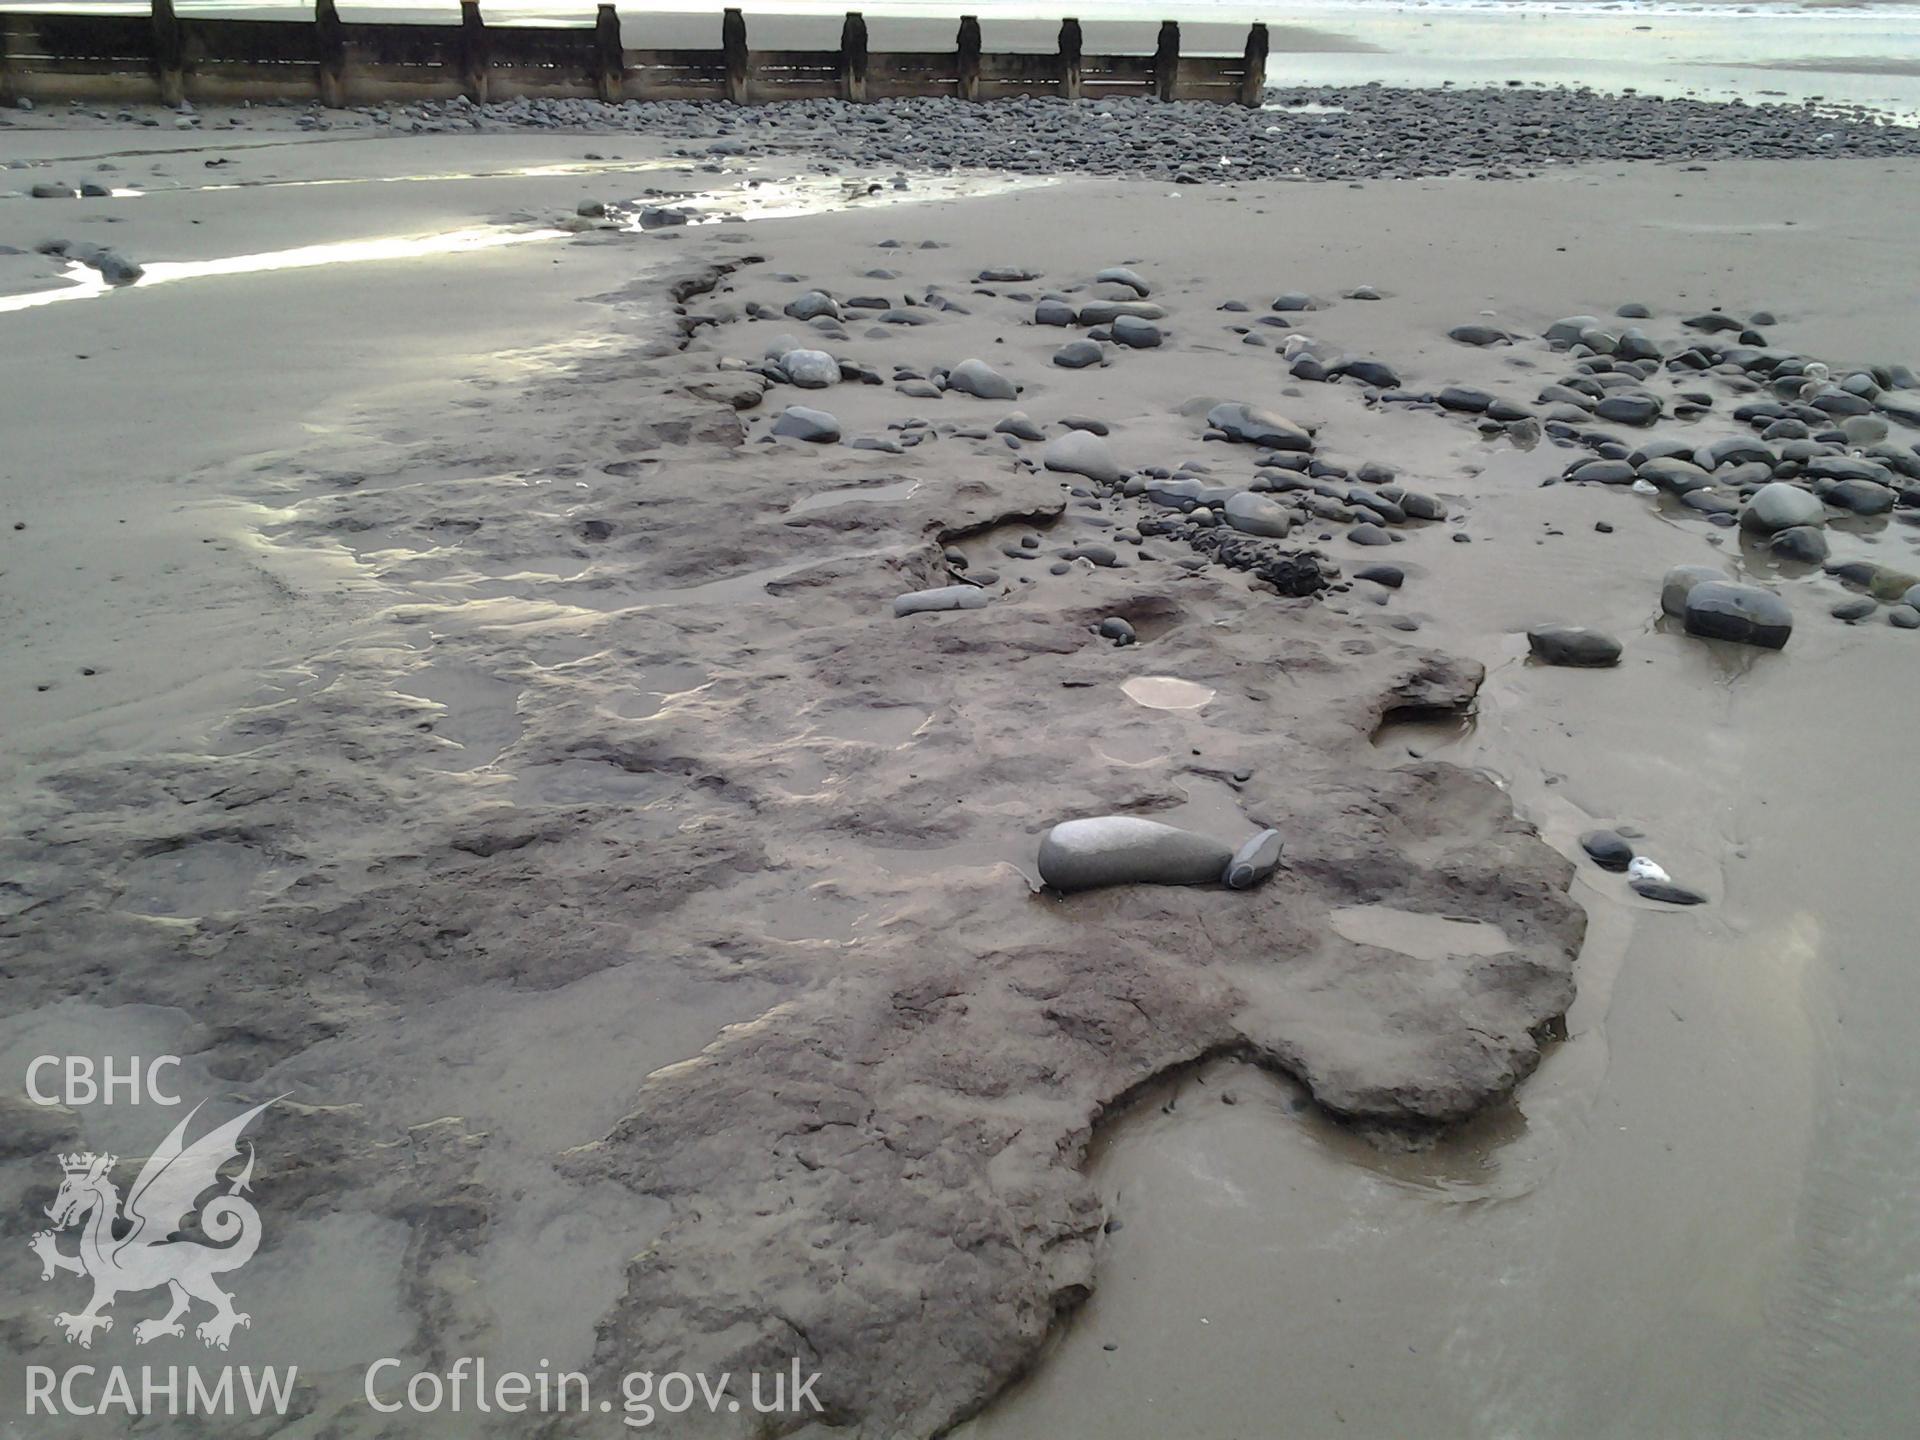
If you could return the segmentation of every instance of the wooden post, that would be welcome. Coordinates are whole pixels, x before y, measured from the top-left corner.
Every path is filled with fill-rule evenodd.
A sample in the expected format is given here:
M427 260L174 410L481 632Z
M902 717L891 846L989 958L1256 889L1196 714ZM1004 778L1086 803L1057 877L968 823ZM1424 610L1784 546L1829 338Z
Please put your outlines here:
M345 104L345 52L344 31L334 0L315 0L316 49L319 68L319 88L321 104L335 109Z
M485 103L487 99L490 62L489 43L478 0L461 0L462 23L460 53L461 82L464 93L475 103Z
M963 15L960 21L958 35L958 98L971 101L979 99L982 38L979 20L975 16Z
M842 99L851 102L866 101L869 60L868 35L863 16L858 12L849 12L845 18L841 40L841 79Z
M1060 80L1063 98L1069 101L1076 101L1080 98L1081 86L1082 36L1079 21L1073 17L1063 20L1060 30L1058 45Z
M739 9L729 7L723 13L723 46L726 70L726 99L732 103L741 104L747 103L749 59L747 35L743 12Z
M181 33L171 0L151 0L154 69L162 104L176 106L184 102L184 57Z
M595 72L593 77L597 96L603 103L618 103L624 97L624 55L619 21L615 5L609 0L601 0L597 9L595 32Z
M17 98L13 86L10 58L13 21L10 16L0 14L0 105L13 105Z
M1251 26L1245 52L1245 67L1238 100L1245 107L1258 108L1263 103L1266 63L1269 51L1269 36L1266 24L1257 22Z
M1178 77L1179 51L1179 27L1177 21L1167 20L1161 24L1154 61L1156 98L1163 101L1173 101Z

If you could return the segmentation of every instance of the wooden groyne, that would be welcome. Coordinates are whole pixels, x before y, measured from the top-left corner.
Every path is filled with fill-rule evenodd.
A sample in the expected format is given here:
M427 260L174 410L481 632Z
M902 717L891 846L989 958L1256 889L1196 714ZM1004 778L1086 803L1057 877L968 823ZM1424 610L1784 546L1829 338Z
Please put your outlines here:
M1098 99L1121 96L1259 105L1265 79L1267 26L1253 24L1241 57L1182 56L1178 23L1163 22L1153 55L1084 54L1079 21L1063 21L1055 53L984 53L978 18L962 16L952 50L870 51L862 15L848 13L837 50L754 50L742 10L725 10L719 49L626 49L614 4L602 3L592 26L488 26L477 0L463 0L460 24L344 21L333 0L315 0L313 19L226 19L175 15L172 0L153 0L150 17L15 11L0 15L0 99L155 101L316 100L329 106L465 96L477 102L526 97L765 102L813 97L865 101L904 96L947 96L973 101L1027 95Z

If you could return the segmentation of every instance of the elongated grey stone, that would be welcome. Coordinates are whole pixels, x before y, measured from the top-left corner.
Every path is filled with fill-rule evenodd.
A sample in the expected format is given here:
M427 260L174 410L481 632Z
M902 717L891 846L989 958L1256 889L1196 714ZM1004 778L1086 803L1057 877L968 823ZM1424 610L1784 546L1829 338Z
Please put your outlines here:
M894 598L893 608L896 618L914 614L940 611L982 608L990 602L986 591L973 585L954 585L904 593Z
M1136 817L1111 815L1063 822L1054 826L1041 843L1038 862L1042 880L1056 889L1069 892L1119 884L1160 884L1183 885L1218 883L1235 852L1225 843L1166 824Z

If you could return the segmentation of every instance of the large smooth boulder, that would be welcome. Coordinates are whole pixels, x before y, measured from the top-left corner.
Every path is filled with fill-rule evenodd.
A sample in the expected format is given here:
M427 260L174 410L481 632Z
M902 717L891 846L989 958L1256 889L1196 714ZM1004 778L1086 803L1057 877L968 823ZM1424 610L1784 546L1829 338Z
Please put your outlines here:
M1783 648L1790 636L1793 624L1790 609L1778 596L1758 587L1718 580L1697 584L1686 594L1684 624L1688 634L1775 649Z
M1233 440L1282 451L1306 451L1312 448L1312 436L1307 430L1275 412L1240 402L1224 402L1213 407L1206 417L1208 425L1224 432Z
M1063 822L1054 826L1042 841L1037 860L1042 881L1060 891L1071 892L1122 884L1156 884L1185 885L1220 883L1236 852L1223 842L1159 822L1128 816L1111 815Z

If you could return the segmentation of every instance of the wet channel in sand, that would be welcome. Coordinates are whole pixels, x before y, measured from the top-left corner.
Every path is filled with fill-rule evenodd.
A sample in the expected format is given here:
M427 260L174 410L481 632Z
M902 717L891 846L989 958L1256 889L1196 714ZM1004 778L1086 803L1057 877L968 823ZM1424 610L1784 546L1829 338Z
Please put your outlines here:
M98 268L76 259L67 262L60 287L0 296L0 316L63 302L145 290L161 285L288 270L455 256L505 247L567 239L585 233L577 223L552 221L465 227L430 234L381 236L195 261L146 260L138 277L122 284L109 281ZM876 177L855 181L806 176L777 180L754 177L725 188L697 192L653 194L646 201L609 202L607 228L624 232L808 216L852 207L868 208L961 199L1052 183L1048 180L972 174L920 177L902 187ZM494 172L480 171L394 178L435 182L594 173L577 167L553 166ZM360 177L196 187L202 193L282 186L373 183ZM139 191L115 192L125 199L142 198ZM615 174L648 167L620 166Z

